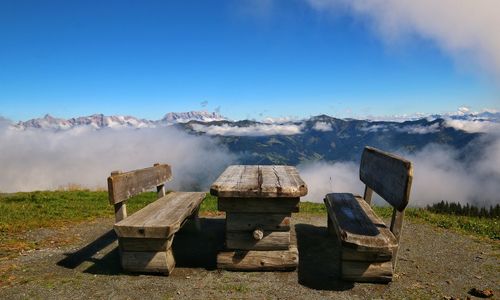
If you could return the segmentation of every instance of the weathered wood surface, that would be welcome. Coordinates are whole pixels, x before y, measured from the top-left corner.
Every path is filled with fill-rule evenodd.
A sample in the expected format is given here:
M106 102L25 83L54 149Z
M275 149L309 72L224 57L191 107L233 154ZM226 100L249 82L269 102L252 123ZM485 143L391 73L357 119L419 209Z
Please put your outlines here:
M282 213L299 212L299 206L300 198L218 198L218 210L227 212L236 213Z
M226 248L229 249L254 250L285 250L289 248L290 244L290 232L264 232L263 238L257 241L253 236L253 232L243 231L241 232L226 232Z
M392 281L393 271L392 263L390 261L386 262L368 262L346 261L342 261L341 270L342 274L341 276L343 280L353 281L360 282L388 282Z
M349 247L360 251L385 252L390 252L397 247L397 241L395 237L382 220L376 215L368 204L361 198L348 193L332 193L325 196L325 202L329 217L337 231L338 237L341 241L343 246Z
M379 150L371 147L366 147L362 155L360 169L360 179L370 188L378 194L393 206L400 211L404 210L408 203L409 199L413 174L413 170L411 162L400 157Z
M118 222L126 218L127 216L126 202L120 202L115 204L114 203L115 218L115 222Z
M148 251L152 251L156 252L161 251L165 251L170 248L172 243L173 237L167 239L163 239L153 238L155 239L147 238L119 238L119 248L123 251L136 251L141 252Z
M120 253L121 257L122 268L127 271L134 272L150 272L170 274L175 266L175 260L170 247L167 251L153 252L133 252L123 251Z
M226 212L226 231L251 231L258 227L265 231L290 231L290 224L291 214L289 213L282 214L258 213L240 213Z
M179 230L185 219L192 215L198 208L205 196L205 193L199 192L172 192L150 204L127 218L115 224L114 229L119 237L150 238L168 238Z
M364 251L357 249L353 249L346 247L342 247L341 254L341 260L355 261L376 262L385 262L390 261L393 257L393 252L389 251Z
M210 191L212 195L220 197L242 198L247 197L253 198L300 197L307 194L307 186L300 177L296 168L291 166L276 165L272 166L248 165L234 165L228 167L212 185Z
M298 249L294 246L290 246L290 248L286 250L274 251L245 251L241 250L220 252L217 257L217 267L220 269L239 271L289 271L294 270L297 268L299 260Z
M133 196L137 195L147 190L160 185L172 178L172 174L170 165L164 164L159 164L152 167L147 168L124 173L114 172L108 178L108 188L109 200L111 204L122 202Z

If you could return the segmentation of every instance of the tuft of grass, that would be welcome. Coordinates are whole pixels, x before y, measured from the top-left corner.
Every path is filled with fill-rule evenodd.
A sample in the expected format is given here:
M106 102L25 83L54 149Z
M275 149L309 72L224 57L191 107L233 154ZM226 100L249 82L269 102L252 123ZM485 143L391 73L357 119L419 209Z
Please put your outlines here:
M217 201L217 197L213 196L208 193L207 194L204 199L200 206L200 210L201 212L216 213L218 210Z

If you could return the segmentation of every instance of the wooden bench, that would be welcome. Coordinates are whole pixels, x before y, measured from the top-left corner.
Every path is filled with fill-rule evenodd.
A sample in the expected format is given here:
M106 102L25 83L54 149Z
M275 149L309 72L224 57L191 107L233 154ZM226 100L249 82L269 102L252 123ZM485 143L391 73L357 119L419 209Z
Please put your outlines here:
M165 182L170 180L172 176L171 167L166 164L156 164L152 167L123 173L115 170L108 179L109 202L114 205L116 222L113 228L118 236L121 265L124 270L135 272L157 272L170 274L175 266L175 260L171 247L174 235L189 218L196 223L198 222L198 209L206 193L194 192L173 192L165 194ZM126 201L131 197L151 189L156 187L158 199L127 218Z
M411 162L396 156L371 147L365 147L362 156L360 167L360 180L366 185L363 198L349 193L335 193L327 194L324 200L328 213L328 231L337 237L341 245L341 278L348 281L391 282L395 270L397 254L403 221L404 211L408 203L413 175ZM375 214L370 205L373 192L377 193L393 207L392 219L389 227Z

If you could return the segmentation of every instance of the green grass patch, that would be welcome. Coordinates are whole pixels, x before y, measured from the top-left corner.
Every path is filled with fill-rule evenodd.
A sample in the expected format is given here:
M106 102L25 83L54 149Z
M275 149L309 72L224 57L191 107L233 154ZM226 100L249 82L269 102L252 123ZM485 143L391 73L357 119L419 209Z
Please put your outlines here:
M22 239L22 234L28 230L39 228L46 228L57 227L74 223L89 221L102 217L112 218L114 214L112 205L108 201L107 191L74 190L76 191L47 191L7 194L0 194L0 253L10 250L14 251L27 250L35 247L32 241ZM496 240L500 240L500 218L486 218L437 213L422 208L409 208L406 212L406 218L413 221L431 224L438 227L454 230L465 233ZM131 214L150 203L156 199L156 192L147 192L132 198L127 203L127 211ZM324 203L300 202L300 213L315 214L326 214ZM208 194L200 208L200 212L211 213L217 213L217 198ZM389 207L374 207L375 212L383 218L390 218L393 210Z
M200 206L200 210L201 212L205 212L214 213L218 211L217 206L217 197L211 195L207 193L207 194L204 200L201 204Z

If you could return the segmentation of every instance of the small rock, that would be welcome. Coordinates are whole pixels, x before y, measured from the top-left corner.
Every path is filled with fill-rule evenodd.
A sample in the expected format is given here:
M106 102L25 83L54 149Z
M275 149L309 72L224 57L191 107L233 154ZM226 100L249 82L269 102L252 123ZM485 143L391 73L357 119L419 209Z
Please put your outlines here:
M493 296L493 291L490 289L481 290L476 288L473 288L469 290L469 294L473 296L484 298L489 298Z
M187 276L184 278L189 279L190 279L190 276Z
M478 279L482 279L482 276L477 275L473 276Z
M449 280L444 281L448 284L451 284L451 281Z
M176 292L178 296L179 295L182 293L179 291Z

